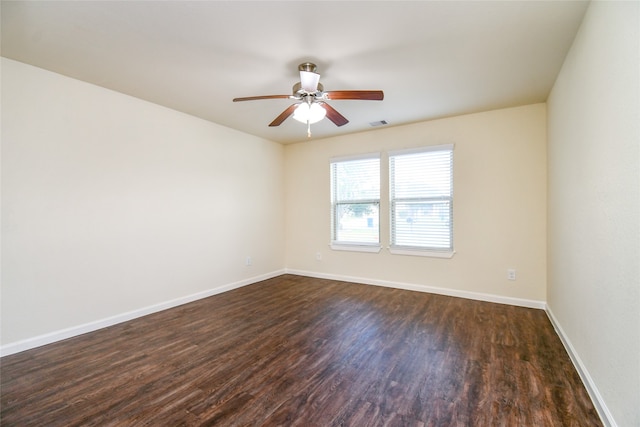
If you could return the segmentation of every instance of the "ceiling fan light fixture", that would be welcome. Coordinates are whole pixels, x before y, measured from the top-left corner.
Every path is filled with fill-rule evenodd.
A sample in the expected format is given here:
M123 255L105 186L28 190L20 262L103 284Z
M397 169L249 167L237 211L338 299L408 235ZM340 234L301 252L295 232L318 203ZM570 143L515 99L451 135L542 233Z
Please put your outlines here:
M326 110L321 106L317 103L306 103L304 102L299 104L294 113L293 116L294 119L302 123L307 123L311 124L316 123L322 120L326 115Z
M318 90L318 86L320 75L316 73L312 72L304 71L300 71L301 89L308 93L314 93Z

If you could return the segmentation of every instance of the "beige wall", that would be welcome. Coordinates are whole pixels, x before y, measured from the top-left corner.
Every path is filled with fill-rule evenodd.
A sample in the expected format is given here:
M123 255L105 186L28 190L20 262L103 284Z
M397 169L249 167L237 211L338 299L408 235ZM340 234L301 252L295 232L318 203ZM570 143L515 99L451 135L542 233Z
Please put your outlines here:
M475 293L543 302L546 298L546 111L544 103L445 119L290 145L285 147L286 169L286 265L288 269L317 275L356 278L367 281L427 290L433 287L465 292L470 296ZM456 252L452 260L390 254L386 248L389 243L388 212L387 151L444 143L454 143L454 248ZM330 215L329 160L332 156L382 152L381 236L384 249L378 254L337 251L330 250ZM507 268L517 269L517 281L507 281ZM316 259L316 253L321 253L322 261Z
M2 202L1 341L2 347L132 313L256 280L287 269L294 272L476 297L496 296L512 302L548 303L549 311L605 419L613 425L640 425L640 204L640 2L592 2L547 104L530 105L282 146L158 106L2 58ZM442 259L388 254L387 151L443 143L454 143L454 258ZM377 254L330 250L329 160L332 156L382 152L381 236L384 249ZM506 269L517 269L517 281L507 281ZM253 266L245 266L246 256L252 256Z
M283 146L146 102L3 58L2 65L2 272L1 302L2 344L5 345L106 319L191 295L196 295L284 269L284 241ZM253 258L253 266L244 266L247 255Z
M640 113L640 2L592 2L548 101L549 239L548 305L593 393L601 397L603 415L621 426L640 426Z

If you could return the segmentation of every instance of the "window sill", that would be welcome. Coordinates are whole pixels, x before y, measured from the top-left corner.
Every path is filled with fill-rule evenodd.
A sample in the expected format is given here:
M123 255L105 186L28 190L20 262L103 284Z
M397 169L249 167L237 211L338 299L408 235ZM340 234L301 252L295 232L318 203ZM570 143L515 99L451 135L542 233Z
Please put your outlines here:
M449 259L453 257L456 251L435 251L407 248L392 247L388 247L389 252L395 255L399 255L420 256L425 257L440 258Z
M347 244L343 244L331 243L330 246L331 250L344 251L362 252L373 253L379 253L381 249L381 245L369 245Z

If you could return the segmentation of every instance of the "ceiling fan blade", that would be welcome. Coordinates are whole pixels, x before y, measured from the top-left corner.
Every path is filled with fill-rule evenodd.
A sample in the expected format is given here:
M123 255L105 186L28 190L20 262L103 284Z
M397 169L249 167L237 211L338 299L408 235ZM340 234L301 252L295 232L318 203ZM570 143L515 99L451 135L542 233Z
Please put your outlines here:
M294 112L296 108L299 104L293 104L286 109L268 125L271 127L279 126L285 120L294 113Z
M342 90L338 91L328 91L324 93L329 100L383 100L384 95L383 91L379 90Z
M326 117L334 123L338 127L342 126L348 123L349 121L330 105L326 103L319 103L326 111Z
M267 99L289 99L293 97L290 95L265 95L263 96L259 96L245 97L235 98L234 97L233 102L246 101L258 100Z

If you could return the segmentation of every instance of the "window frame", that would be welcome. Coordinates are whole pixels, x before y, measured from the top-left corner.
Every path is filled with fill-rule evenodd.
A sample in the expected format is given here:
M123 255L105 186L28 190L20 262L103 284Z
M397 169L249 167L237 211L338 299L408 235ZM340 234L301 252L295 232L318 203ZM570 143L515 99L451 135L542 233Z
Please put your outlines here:
M388 248L390 253L398 255L404 255L421 256L443 258L452 258L455 253L454 248L454 217L453 213L454 201L453 176L454 162L454 144L442 144L440 145L426 146L402 150L389 151L388 156L389 192L389 240L390 244ZM392 162L399 156L431 152L446 151L450 152L450 164L449 168L450 182L450 190L448 196L395 197L394 179L395 166L392 166ZM425 246L421 246L399 245L394 242L397 237L397 233L395 213L395 207L398 202L417 202L434 203L446 201L449 205L448 223L449 222L449 248L440 248Z
M381 190L380 186L381 182L381 153L377 152L358 155L334 157L330 159L329 165L330 179L330 187L331 231L330 248L334 250L364 252L373 252L378 253L381 249L380 214ZM362 160L369 160L375 158L378 162L377 168L378 172L378 197L365 199L336 200L338 192L336 188L336 180L334 164ZM338 223L338 206L354 204L372 204L377 206L377 214L378 218L377 225L377 242L361 242L337 240L336 227Z

